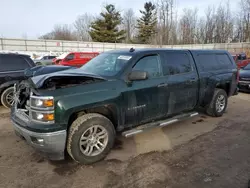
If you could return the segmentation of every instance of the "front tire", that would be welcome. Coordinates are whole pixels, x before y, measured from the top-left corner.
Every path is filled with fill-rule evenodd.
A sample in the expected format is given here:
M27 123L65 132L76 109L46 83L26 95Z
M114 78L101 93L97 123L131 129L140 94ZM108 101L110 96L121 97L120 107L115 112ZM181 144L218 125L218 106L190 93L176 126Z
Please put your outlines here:
M114 127L111 121L107 118L99 114L95 113L89 113L91 114L86 114L76 119L72 124L69 129L67 144L67 150L69 155L77 162L83 164L89 164L94 163L101 160L105 158L112 148L114 143L115 137L115 132Z
M6 89L5 89L2 94L1 97L1 102L4 107L9 108L13 105L14 101L14 87L10 87Z
M207 114L214 117L221 117L224 113L227 107L228 101L228 97L226 91L222 89L218 89L216 88L214 92L213 98L212 99L209 105L206 110Z

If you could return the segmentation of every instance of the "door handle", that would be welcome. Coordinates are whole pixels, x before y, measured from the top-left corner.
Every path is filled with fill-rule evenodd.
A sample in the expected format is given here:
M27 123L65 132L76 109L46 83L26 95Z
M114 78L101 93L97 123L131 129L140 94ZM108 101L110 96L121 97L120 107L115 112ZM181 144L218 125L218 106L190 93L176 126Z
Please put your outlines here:
M169 85L166 83L162 83L157 86L159 87L167 87Z

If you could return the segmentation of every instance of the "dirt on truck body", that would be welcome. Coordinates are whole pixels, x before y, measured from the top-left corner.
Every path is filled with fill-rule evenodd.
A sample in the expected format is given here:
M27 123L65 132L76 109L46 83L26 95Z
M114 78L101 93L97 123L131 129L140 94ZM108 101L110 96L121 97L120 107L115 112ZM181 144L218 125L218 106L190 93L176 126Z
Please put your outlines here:
M65 153L78 162L84 164L90 164L104 159L111 150L115 142L116 135L121 133L125 138L157 127L161 127L199 115L198 109L203 108L209 116L219 117L223 115L227 107L229 97L237 94L238 71L236 65L228 51L214 50L178 50L156 49L131 49L105 52L92 59L85 65L78 69L71 69L34 76L25 81L26 85L23 93L22 86L16 85L16 100L12 109L11 118L15 131L21 136L25 138L30 145L53 160L60 160L65 158Z

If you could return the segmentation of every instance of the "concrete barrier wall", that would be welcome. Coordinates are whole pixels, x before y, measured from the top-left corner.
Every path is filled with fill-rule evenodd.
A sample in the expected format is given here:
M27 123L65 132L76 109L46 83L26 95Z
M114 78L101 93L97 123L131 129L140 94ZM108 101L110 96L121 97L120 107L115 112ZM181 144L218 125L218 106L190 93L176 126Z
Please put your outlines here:
M46 40L28 40L20 39L0 38L0 51L9 52L17 52L29 54L40 54L49 53L60 54L64 52L77 51L102 52L115 49L128 48L134 47L135 48L163 48L186 49L223 49L227 50L231 52L239 52L243 51L249 54L250 43L239 43L217 44L201 44L179 45L165 45L161 46L155 45L133 44L115 43L104 43L92 42L72 41L68 41Z

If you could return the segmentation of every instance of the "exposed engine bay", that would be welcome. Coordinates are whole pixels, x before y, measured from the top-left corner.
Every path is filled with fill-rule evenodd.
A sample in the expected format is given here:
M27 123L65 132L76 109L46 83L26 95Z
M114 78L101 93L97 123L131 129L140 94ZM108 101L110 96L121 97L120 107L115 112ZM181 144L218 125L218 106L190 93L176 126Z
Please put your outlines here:
M16 86L15 96L17 101L16 101L17 103L15 104L18 109L20 108L21 109L26 109L27 101L29 100L31 89L29 84L26 80L21 82Z
M46 89L53 90L62 88L71 87L78 85L88 84L90 83L103 81L103 79L96 78L83 76L54 76L56 77L51 77L45 80L41 88L39 89Z

